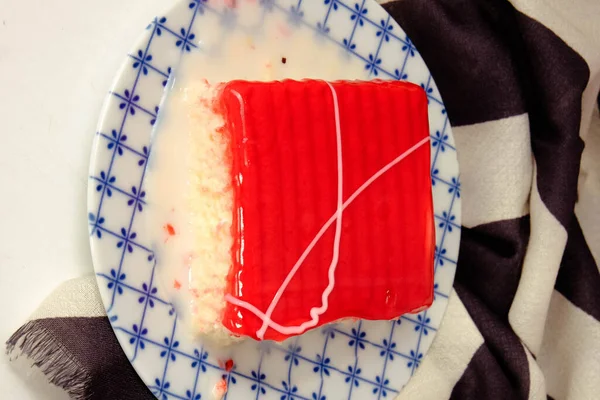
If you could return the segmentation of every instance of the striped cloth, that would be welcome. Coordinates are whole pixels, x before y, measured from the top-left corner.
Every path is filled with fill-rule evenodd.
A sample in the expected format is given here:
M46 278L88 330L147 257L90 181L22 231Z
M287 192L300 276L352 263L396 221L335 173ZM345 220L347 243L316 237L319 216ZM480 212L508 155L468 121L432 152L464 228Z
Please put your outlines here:
M398 398L405 399L596 399L600 397L600 121L598 93L600 86L600 3L596 0L512 0L402 0L381 2L407 32L428 65L444 99L458 149L463 189L463 230L456 280L444 321L425 360ZM8 342L9 353L28 355L53 383L67 390L75 399L153 399L133 370L116 341L102 307L93 277L65 283Z

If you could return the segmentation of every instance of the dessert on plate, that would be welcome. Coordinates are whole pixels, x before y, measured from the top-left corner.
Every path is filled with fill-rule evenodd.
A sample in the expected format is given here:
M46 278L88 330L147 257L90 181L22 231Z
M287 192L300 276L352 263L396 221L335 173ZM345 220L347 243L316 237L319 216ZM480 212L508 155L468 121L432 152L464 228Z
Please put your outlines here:
M191 98L189 147L187 187L185 198L189 239L185 266L189 271L189 281L175 283L176 289L188 292L191 309L191 325L194 331L221 341L243 337L280 341L323 325L350 318L388 320L429 307L433 300L434 227L431 189L429 136L426 95L420 87L400 81L353 81L286 80L270 82L233 81L216 85L203 82L186 94ZM174 237L180 228L165 220L166 235ZM170 246L175 241L167 241L160 246Z

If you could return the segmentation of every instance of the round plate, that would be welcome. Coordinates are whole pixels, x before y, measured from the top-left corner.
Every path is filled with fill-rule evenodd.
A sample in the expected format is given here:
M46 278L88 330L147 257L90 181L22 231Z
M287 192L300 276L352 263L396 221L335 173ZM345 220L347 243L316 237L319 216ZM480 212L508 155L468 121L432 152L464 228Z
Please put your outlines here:
M150 148L150 138L168 77L181 58L193 53L204 40L226 40L227 35L214 35L237 29L245 29L236 18L236 10L218 6L216 1L184 0L152 22L128 56L105 103L92 155L88 201L90 237L94 264L100 290L110 320L123 350L146 385L159 399L211 399L215 385L222 380L228 385L227 399L307 399L312 400L353 399L377 399L396 396L415 372L431 344L444 314L454 277L460 239L460 187L455 146L443 102L426 66L408 37L381 7L371 0L255 0L264 19L284 17L289 29L309 29L316 43L328 42L365 67L357 79L403 79L422 86L428 95L432 159L432 185L436 221L435 300L431 308L417 315L406 315L396 321L344 323L313 331L281 344L261 344L248 340L231 354L207 347L178 327L178 319L155 272L155 261L144 226L147 204L144 180ZM235 368L226 372L223 366L224 357L235 359Z

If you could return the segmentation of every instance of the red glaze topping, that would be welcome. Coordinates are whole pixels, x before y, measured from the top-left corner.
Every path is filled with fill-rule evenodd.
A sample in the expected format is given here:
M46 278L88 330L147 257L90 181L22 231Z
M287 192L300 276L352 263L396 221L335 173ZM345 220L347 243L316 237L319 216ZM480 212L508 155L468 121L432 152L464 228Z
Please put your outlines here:
M289 272L323 225L336 213L338 182L338 148L334 91L339 109L343 174L343 201L347 201L367 180L411 147L428 137L427 97L420 87L404 82L334 82L331 88L326 82L308 80L263 83L236 81L225 84L217 106L224 115L232 142L233 178L235 200L233 260L227 293L236 299L252 304L264 314ZM429 306L433 299L434 232L430 172L430 147L425 143L379 177L350 203L343 213L338 261L335 272L335 285L329 297L328 307L319 317L317 326L345 318L387 320ZM316 244L283 293L271 316L272 321L284 326L296 326L311 320L310 309L322 306L322 294L329 283L328 276L334 247L335 221ZM228 302L223 317L223 325L235 335L255 338L264 321L246 308ZM263 339L283 340L290 336L268 327Z

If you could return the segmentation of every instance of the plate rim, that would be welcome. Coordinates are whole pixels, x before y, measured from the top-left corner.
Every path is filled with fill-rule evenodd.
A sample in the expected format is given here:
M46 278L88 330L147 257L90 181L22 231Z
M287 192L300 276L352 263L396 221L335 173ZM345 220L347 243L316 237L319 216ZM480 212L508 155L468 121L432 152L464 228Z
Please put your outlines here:
M111 82L109 94L105 98L99 115L97 133L101 131L100 127L107 118L114 112L110 110L110 101L112 98L114 89L117 88L119 82L128 67L130 67L131 61L128 53L119 67L115 76ZM97 134L93 142L90 156L88 188L87 189L86 208L90 211L90 204L94 203L92 197L97 195L95 184L92 178L98 170L97 164L100 160L98 153L102 145L102 140ZM106 283L98 274L107 270L107 265L102 260L102 255L99 251L95 243L93 229L90 229L90 241L92 261L96 279L99 286ZM177 0L172 4L164 8L162 15L167 16L181 7L185 0ZM141 44L145 43L147 36L146 32L142 32L136 39L134 43L130 48L134 51ZM100 290L103 306L109 315L112 299L106 298L105 292ZM141 377L145 385L149 384L143 377L143 371L139 370L140 364L128 360L132 365L137 374ZM456 218L459 226L457 235L461 235L460 223L462 216L462 211L459 205ZM375 6L383 9L380 4L373 0L364 0L363 3L368 3L369 7ZM125 353L125 344L117 334L116 336L121 348ZM456 158L457 180L460 175L460 167ZM448 121L449 136L453 137L452 129ZM110 320L112 330L116 328L114 321ZM206 2L206 0L188 0L199 3ZM442 319L446 316L447 304L443 313ZM459 238L456 246L458 247L461 239ZM153 22L155 23L160 17L156 17ZM394 23L400 26L398 22L392 19ZM431 74L425 63L428 74ZM456 257L458 257L458 248L456 252ZM452 282L454 282L455 274L452 278ZM90 225L90 221L88 220L88 229ZM340 0L332 0L334 3ZM457 181L457 192L459 185ZM385 13L389 15L385 9ZM151 23L147 29L153 24ZM100 214L96 217L100 218Z

